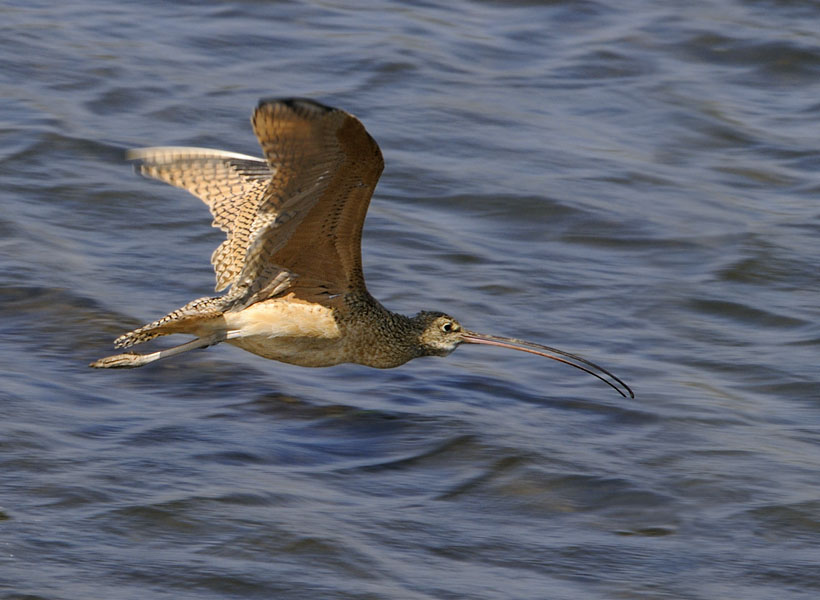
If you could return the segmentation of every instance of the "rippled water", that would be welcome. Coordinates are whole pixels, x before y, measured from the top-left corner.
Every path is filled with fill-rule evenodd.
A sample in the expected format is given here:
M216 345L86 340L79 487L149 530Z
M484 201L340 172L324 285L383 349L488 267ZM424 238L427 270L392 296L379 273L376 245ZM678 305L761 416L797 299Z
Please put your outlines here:
M816 598L820 592L820 360L820 201L820 9L816 3L783 1L565 2L370 3L356 11L343 2L217 3L6 2L0 8L0 233L0 598L135 598L552 598ZM108 353L114 336L212 291L209 255L221 239L203 205L183 192L136 177L123 159L124 148L148 145L198 145L259 154L247 118L259 97L311 96L359 115L383 149L387 165L366 223L364 260L371 291L389 307L410 313L422 308L447 310L472 329L523 337L582 353L612 369L637 390L629 401L582 373L529 355L473 347L385 372L349 365L320 370L291 368L222 345L133 371L93 372L85 364Z

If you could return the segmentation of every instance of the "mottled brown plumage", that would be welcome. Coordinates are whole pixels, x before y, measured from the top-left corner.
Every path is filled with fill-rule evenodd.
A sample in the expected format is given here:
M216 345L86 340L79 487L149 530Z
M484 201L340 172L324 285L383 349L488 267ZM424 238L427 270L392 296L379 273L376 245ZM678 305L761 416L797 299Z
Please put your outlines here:
M158 320L118 337L114 346L124 348L172 333L193 334L196 340L148 354L129 352L100 359L90 365L99 368L136 367L193 349L202 348L224 341L267 358L310 367L352 362L380 368L394 367L420 356L445 356L462 343L487 344L517 349L561 361L593 374L624 394L605 374L632 396L628 386L602 368L573 354L527 342L464 331L458 322L443 313L423 312L411 318L388 311L367 292L362 271L360 246L362 228L369 202L384 166L380 149L358 119L347 113L307 99L261 100L251 120L265 159L220 150L180 147L155 147L130 151L128 157L137 161L140 173L186 190L203 200L213 214L213 225L226 232L226 239L212 255L217 291L227 288L225 295L197 299Z

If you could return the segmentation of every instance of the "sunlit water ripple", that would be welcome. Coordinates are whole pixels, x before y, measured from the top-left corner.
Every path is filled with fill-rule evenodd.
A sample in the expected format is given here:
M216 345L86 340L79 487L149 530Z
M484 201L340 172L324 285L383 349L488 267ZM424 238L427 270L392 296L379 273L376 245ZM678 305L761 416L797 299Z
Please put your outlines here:
M406 598L411 599L816 598L820 590L819 416L820 65L817 4L774 1L629 2L530 2L374 3L355 11L346 3L5 3L0 9L0 177L4 210L0 216L0 370L0 598ZM473 329L531 339L584 354L612 369L637 390L629 401L582 373L527 355L474 347L386 372L349 365L314 371L266 361L229 347L216 347L134 371L94 372L84 365L110 352L113 337L211 291L209 256L222 237L197 199L135 176L122 158L125 148L149 145L198 145L259 154L247 118L259 97L305 95L354 112L380 143L387 163L365 227L364 260L371 291L389 307L410 314L422 308L447 310Z

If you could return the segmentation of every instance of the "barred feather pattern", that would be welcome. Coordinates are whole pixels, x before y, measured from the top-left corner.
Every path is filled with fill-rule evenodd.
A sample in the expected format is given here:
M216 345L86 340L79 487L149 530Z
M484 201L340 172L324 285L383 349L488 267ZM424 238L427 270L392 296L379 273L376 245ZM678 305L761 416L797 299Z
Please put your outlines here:
M242 269L257 211L264 197L274 171L264 159L236 153L204 148L182 147L151 147L128 151L127 158L139 161L137 168L140 174L153 178L186 190L203 201L209 208L214 218L213 225L226 233L228 238L213 252L211 259L216 277L215 291L220 291L233 283Z
M220 317L226 309L226 303L224 297L204 297L192 301L180 308L157 320L118 337L114 342L115 348L126 348L149 341L160 336L178 332L177 329L183 329L186 322L192 319L199 321L203 319Z

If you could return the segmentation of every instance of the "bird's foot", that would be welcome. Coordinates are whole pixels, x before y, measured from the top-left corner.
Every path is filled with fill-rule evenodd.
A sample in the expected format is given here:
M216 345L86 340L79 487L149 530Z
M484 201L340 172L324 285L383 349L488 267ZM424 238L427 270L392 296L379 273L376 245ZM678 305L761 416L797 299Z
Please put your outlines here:
M93 368L134 368L139 367L151 361L146 359L146 355L131 352L109 356L90 363L89 366Z

